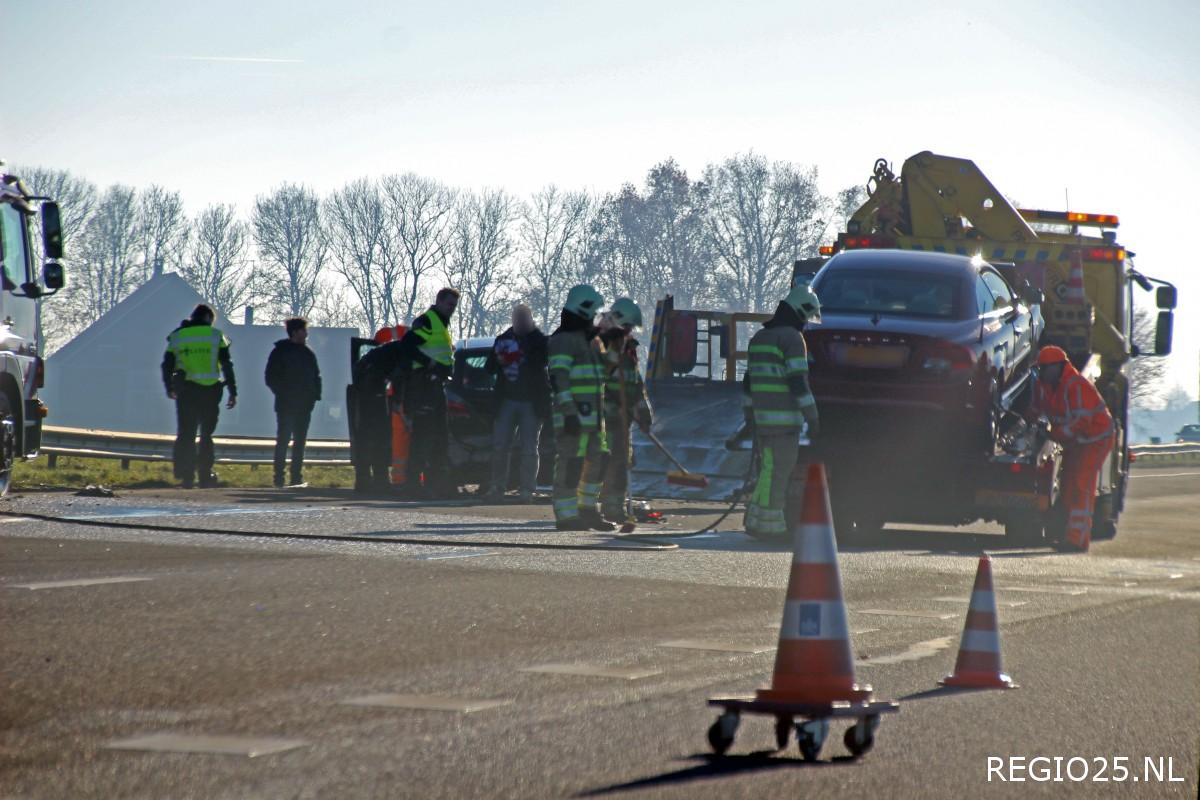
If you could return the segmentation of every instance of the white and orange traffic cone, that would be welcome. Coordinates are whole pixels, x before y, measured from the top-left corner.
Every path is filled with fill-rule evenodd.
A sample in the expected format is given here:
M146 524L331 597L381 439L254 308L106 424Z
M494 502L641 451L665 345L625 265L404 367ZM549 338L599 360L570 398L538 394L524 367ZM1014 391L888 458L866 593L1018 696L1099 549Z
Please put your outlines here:
M1069 304L1082 305L1087 303L1084 285L1083 260L1081 251L1075 250L1071 256L1071 262L1064 301Z
M1018 688L1002 670L997 611L991 572L991 557L985 554L980 559L954 672L940 682L943 686L965 688Z
M843 701L861 702L870 700L873 688L856 684L846 609L843 599L825 471L821 464L815 462L808 467L801 518L794 534L794 552L771 688L759 690L756 695L758 701L815 704Z

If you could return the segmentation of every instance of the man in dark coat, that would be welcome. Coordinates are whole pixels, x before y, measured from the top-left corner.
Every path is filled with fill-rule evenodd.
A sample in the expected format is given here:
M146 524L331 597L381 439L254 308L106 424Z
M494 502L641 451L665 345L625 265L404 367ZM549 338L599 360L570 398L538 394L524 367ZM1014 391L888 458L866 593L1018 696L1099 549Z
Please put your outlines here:
M306 344L308 333L306 320L298 317L285 320L287 338L277 341L268 359L265 372L266 383L275 396L274 406L277 418L277 432L274 456L274 485L278 488L284 486L284 469L289 441L292 442L290 481L296 487L303 483L303 456L313 407L321 398L321 378L316 356Z
M539 468L539 437L544 420L550 415L550 388L547 370L548 354L548 338L536 327L530 307L522 304L515 307L512 314L512 326L496 338L487 361L487 370L496 376L497 413L494 421L491 483L488 493L489 499L501 499L508 488L510 451L514 435L520 432L520 502L527 503L531 501Z
M372 348L355 363L352 372L355 403L353 445L352 449L355 472L355 491L360 492L383 492L391 489L389 474L391 458L391 415L387 390L389 382L397 392L402 392L411 361L402 340L395 340ZM393 402L398 403L403 394L393 396Z

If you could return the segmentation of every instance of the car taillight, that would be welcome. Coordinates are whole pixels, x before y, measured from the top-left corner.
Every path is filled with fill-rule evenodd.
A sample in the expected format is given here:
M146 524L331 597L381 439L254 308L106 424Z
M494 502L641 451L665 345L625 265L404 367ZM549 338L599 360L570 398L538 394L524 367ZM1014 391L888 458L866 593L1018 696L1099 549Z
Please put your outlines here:
M937 373L952 373L971 369L974 363L973 355L970 349L964 346L947 343L940 343L928 349L922 362L922 368L928 372Z
M40 356L35 358L35 387L39 389L44 388L45 380L45 362Z

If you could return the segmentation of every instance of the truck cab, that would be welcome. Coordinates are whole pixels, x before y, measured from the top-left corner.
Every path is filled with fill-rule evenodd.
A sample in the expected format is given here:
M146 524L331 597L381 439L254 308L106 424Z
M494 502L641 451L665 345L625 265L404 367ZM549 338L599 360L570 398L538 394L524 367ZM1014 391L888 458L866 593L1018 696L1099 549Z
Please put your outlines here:
M15 176L5 174L0 164L0 334L0 495L8 490L15 461L35 457L40 447L42 422L48 411L36 396L44 381L44 369L40 306L41 299L57 292L64 284L64 270L58 261L62 256L62 230L58 206L50 198L33 196ZM35 221L40 223L42 260L35 253L33 231Z

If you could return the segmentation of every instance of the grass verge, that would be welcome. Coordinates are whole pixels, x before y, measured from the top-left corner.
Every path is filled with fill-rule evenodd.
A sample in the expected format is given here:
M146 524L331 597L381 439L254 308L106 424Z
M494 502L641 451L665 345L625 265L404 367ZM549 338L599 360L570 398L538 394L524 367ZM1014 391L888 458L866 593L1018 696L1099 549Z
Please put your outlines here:
M18 463L14 469L12 491L27 491L77 489L90 485L101 485L111 488L165 488L177 486L179 482L173 477L171 463L158 462L131 462L128 469L122 469L118 460L63 457L58 459L56 468L51 469L46 458L42 457L32 461ZM264 465L217 465L216 469L221 485L238 488L266 488L272 485L273 472L271 467ZM304 478L313 488L352 488L354 483L353 469L349 467L315 467L305 467Z

